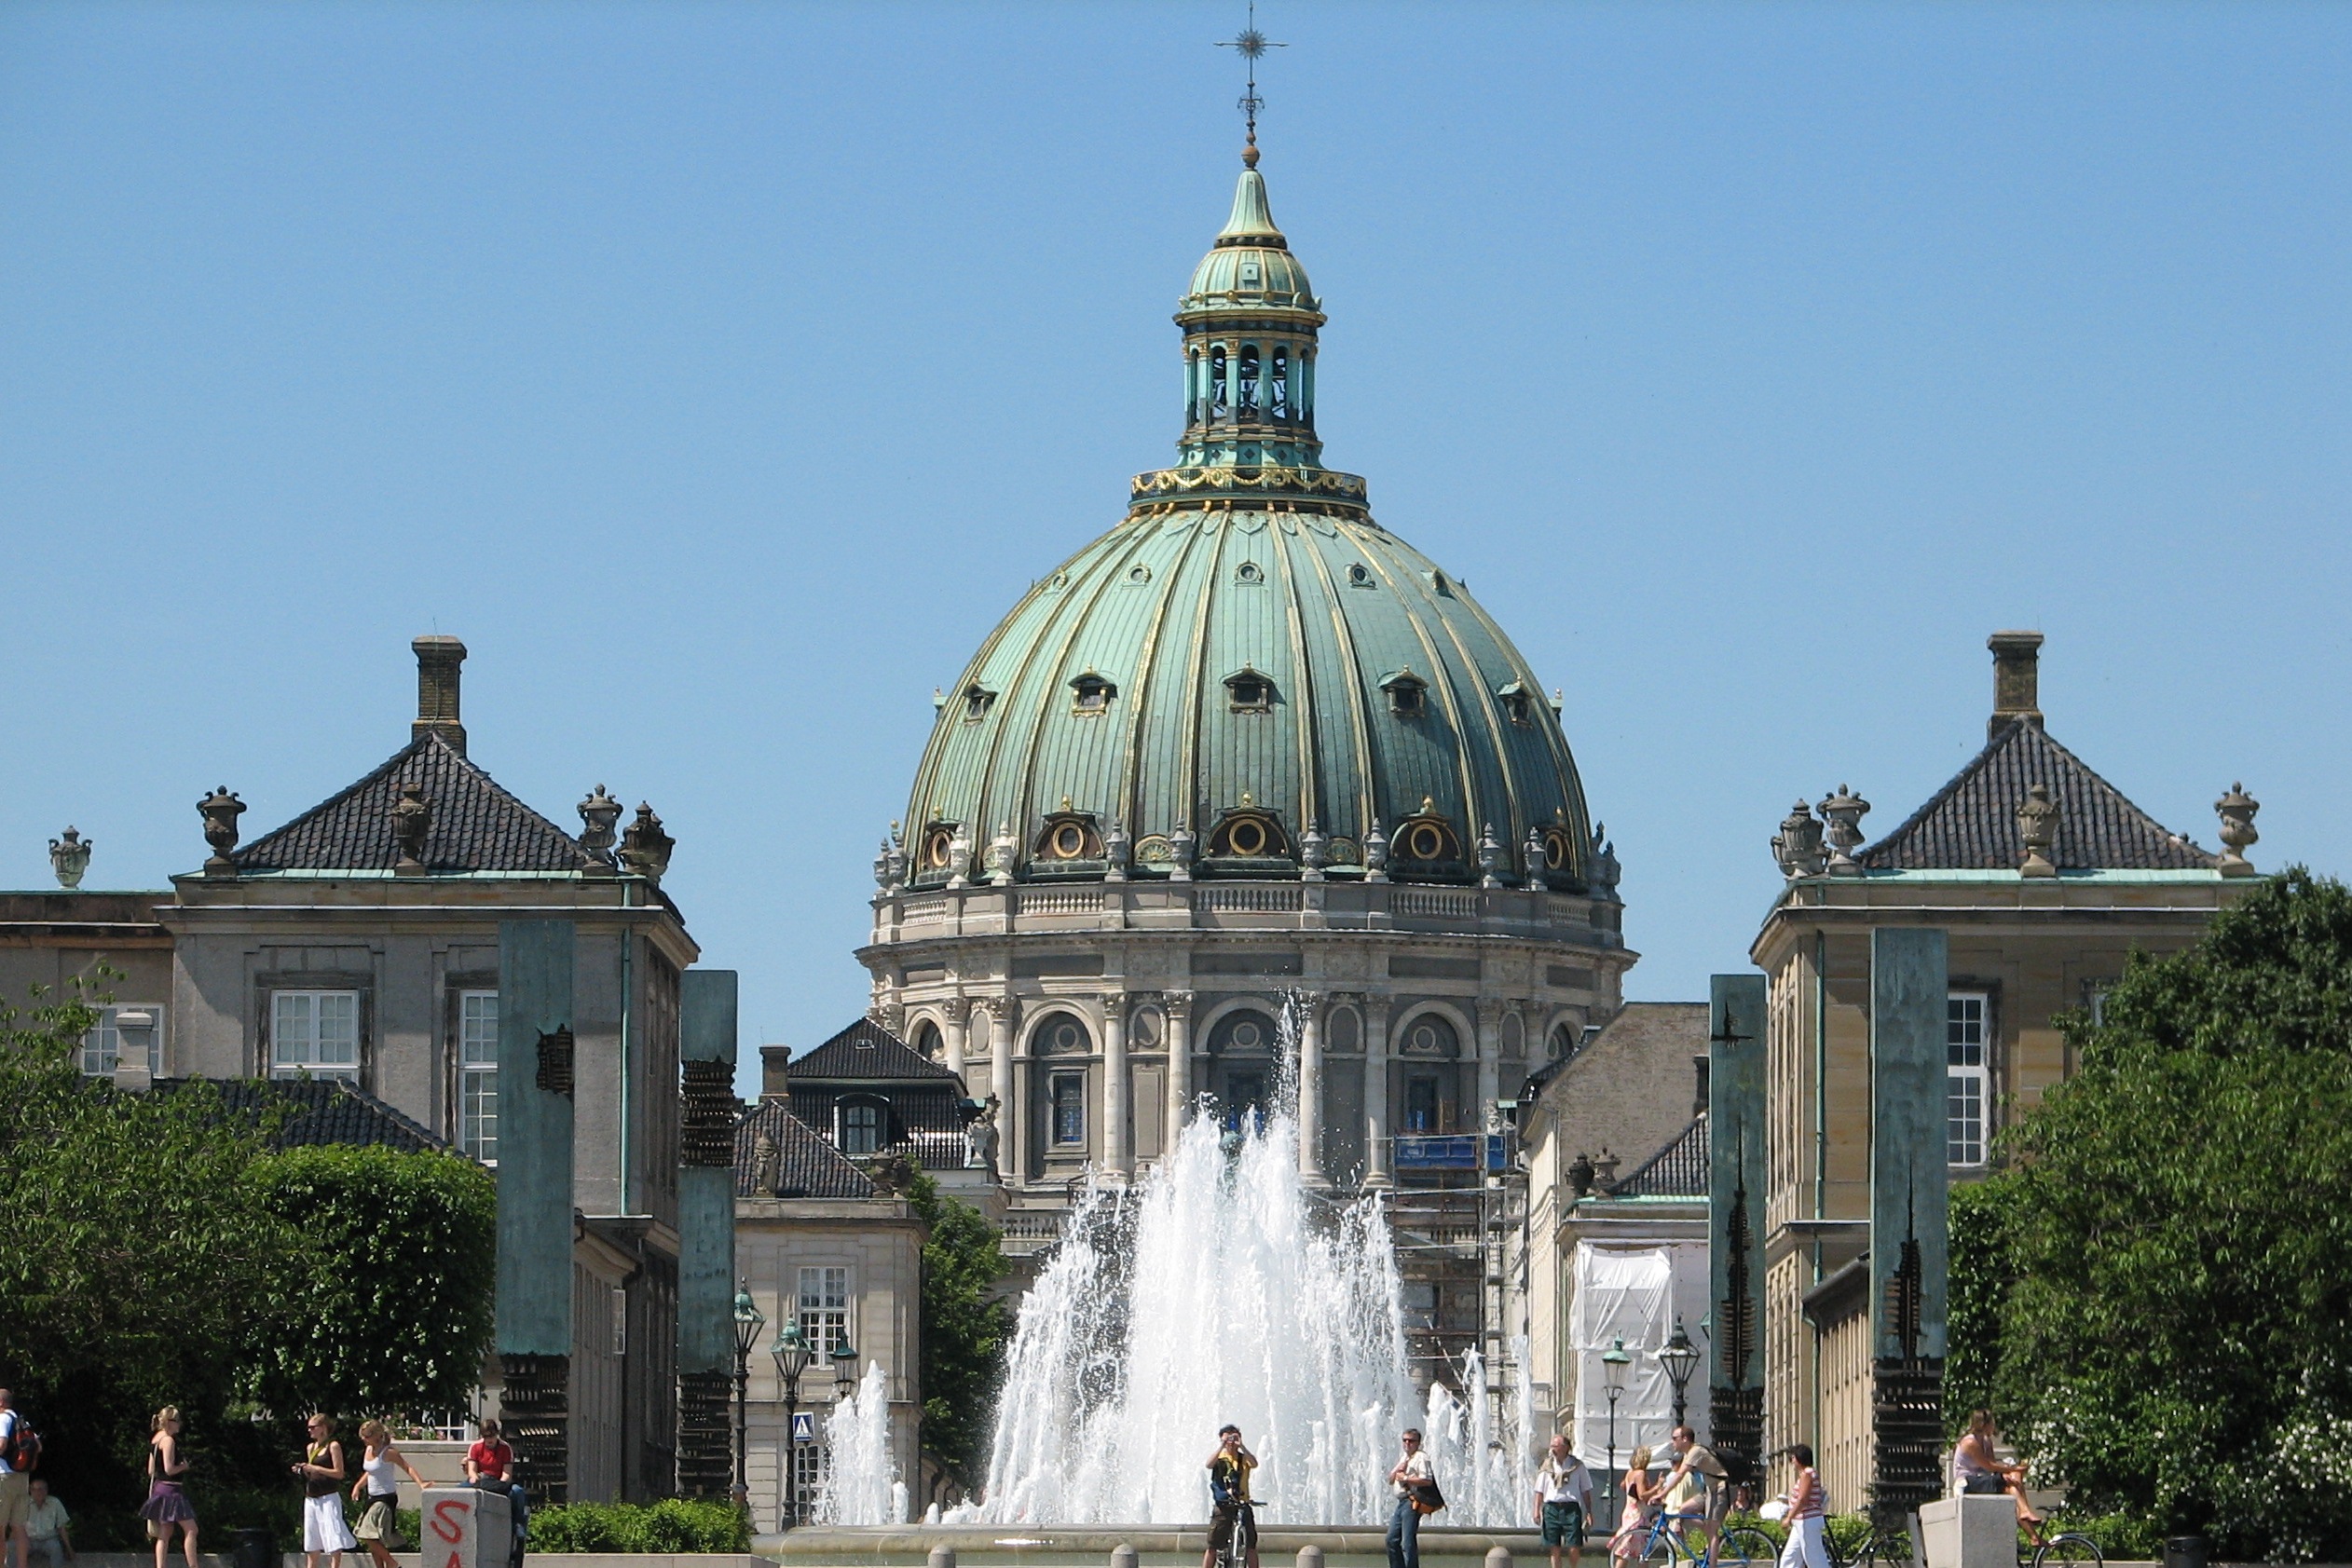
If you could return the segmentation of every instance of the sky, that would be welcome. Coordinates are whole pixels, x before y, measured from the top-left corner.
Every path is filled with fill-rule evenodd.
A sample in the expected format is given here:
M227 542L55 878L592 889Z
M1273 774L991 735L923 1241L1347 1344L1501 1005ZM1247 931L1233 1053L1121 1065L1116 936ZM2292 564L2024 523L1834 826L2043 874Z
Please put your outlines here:
M594 784L657 807L678 843L667 882L709 964L741 971L745 1040L810 1046L860 1013L874 846L904 802L942 687L1035 578L1121 518L1128 475L1168 462L1181 413L1174 299L1225 214L1238 162L1238 6L50 5L0 7L0 887L51 886L46 841L71 822L97 843L88 886L157 888L204 856L197 798L227 784L253 838L369 770L407 740L417 633L462 636L472 756L560 823ZM1261 135L1274 210L1325 301L1318 418L1331 465L1367 475L1378 519L1466 581L1565 703L1587 796L1622 858L1633 999L1699 998L1710 973L1737 969L1780 880L1766 844L1791 801L1852 784L1891 830L1983 743L1993 629L2039 628L2049 729L2162 822L2214 847L2213 800L2237 779L2263 803L2256 864L2350 866L2346 499L2352 497L2352 8L2312 5L1313 5L1267 0Z

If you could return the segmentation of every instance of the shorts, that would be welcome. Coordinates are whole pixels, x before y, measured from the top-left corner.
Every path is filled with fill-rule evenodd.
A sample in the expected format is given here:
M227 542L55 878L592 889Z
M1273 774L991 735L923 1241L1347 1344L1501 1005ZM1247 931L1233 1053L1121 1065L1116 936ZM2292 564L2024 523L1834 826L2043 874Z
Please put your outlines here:
M1575 1500L1564 1502L1544 1501L1541 1511L1541 1539L1546 1547L1566 1547L1580 1549L1585 1541L1586 1521L1582 1505Z
M339 1491L322 1496L306 1496L303 1508L303 1549L306 1553L338 1552L357 1549L357 1542L349 1529L343 1506L343 1498Z
M1990 1474L1969 1475L1962 1484L1961 1491L1962 1494L1999 1494L2006 1489L2001 1477Z
M23 1472L9 1470L0 1473L0 1537L11 1531L21 1530L27 1524L30 1510L29 1476Z
M1240 1534L1240 1546L1244 1552L1256 1549L1258 1542L1258 1528L1253 1506L1248 1504L1235 1505L1219 1504L1214 1509L1209 1531L1209 1548L1211 1552L1222 1553L1233 1544L1237 1525Z

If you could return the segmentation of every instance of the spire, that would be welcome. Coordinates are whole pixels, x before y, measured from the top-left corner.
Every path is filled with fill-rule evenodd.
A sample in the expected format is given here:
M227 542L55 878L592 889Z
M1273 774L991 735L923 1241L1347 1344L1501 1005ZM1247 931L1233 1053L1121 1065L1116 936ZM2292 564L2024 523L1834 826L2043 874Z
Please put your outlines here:
M1257 150L1253 144L1244 149L1243 158L1246 166L1238 180L1230 216L1214 241L1219 248L1239 245L1262 246L1287 252L1287 239L1272 220L1265 179L1257 169Z

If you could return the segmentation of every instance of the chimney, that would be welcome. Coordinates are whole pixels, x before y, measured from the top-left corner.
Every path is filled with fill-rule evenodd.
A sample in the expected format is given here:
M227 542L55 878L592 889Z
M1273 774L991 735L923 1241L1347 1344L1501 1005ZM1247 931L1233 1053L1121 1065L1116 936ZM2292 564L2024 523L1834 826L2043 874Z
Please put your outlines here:
M784 1044L767 1044L760 1047L762 1072L761 1099L766 1100L779 1100L788 1098L788 1080L787 1064L790 1055L790 1046Z
M437 733L461 757L466 753L466 733L459 720L459 690L460 668L467 652L463 643L452 635L423 635L411 642L418 665L417 715L412 726L412 741L431 732Z
M2022 720L2039 727L2044 717L2038 706L2038 651L2044 639L2041 633L2030 631L2000 631L1990 635L1987 645L1995 657L1995 705L1988 725L1989 740L2012 721Z

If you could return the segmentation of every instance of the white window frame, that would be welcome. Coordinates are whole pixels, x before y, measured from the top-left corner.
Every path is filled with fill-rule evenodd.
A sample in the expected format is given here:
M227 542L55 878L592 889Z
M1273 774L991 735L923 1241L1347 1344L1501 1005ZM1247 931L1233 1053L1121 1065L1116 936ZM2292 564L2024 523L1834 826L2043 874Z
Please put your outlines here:
M836 1135L837 1147L846 1153L855 1156L881 1152L888 1144L889 1120L888 1107L882 1101L869 1096L856 1096L841 1100L836 1107L837 1123ZM873 1139L869 1147L853 1148L851 1137L851 1115L853 1111L868 1112L873 1118Z
M283 989L269 992L269 1077L282 1079L297 1077L307 1072L313 1079L340 1078L357 1084L360 1076L362 1038L360 992L354 989ZM344 1014L348 1008L348 1029L349 1060L321 1059L321 1016L325 1013Z
M1948 993L1947 1033L1947 1135L1948 1163L1955 1167L1973 1168L1987 1164L1991 1132L1992 999L1989 991L1954 989Z
M797 1273L795 1303L798 1322L812 1353L812 1365L823 1364L835 1348L852 1342L850 1317L853 1296L851 1270L846 1264L800 1265Z
M79 1065L85 1077L113 1077L120 1061L120 1040L116 1019L119 1014L130 1012L146 1013L153 1018L147 1051L147 1070L151 1076L160 1075L165 1008L159 1003L117 1003L98 1007L99 1022L82 1036L79 1051Z
M461 1151L488 1166L497 1165L499 991L472 989L457 992L457 1139Z

